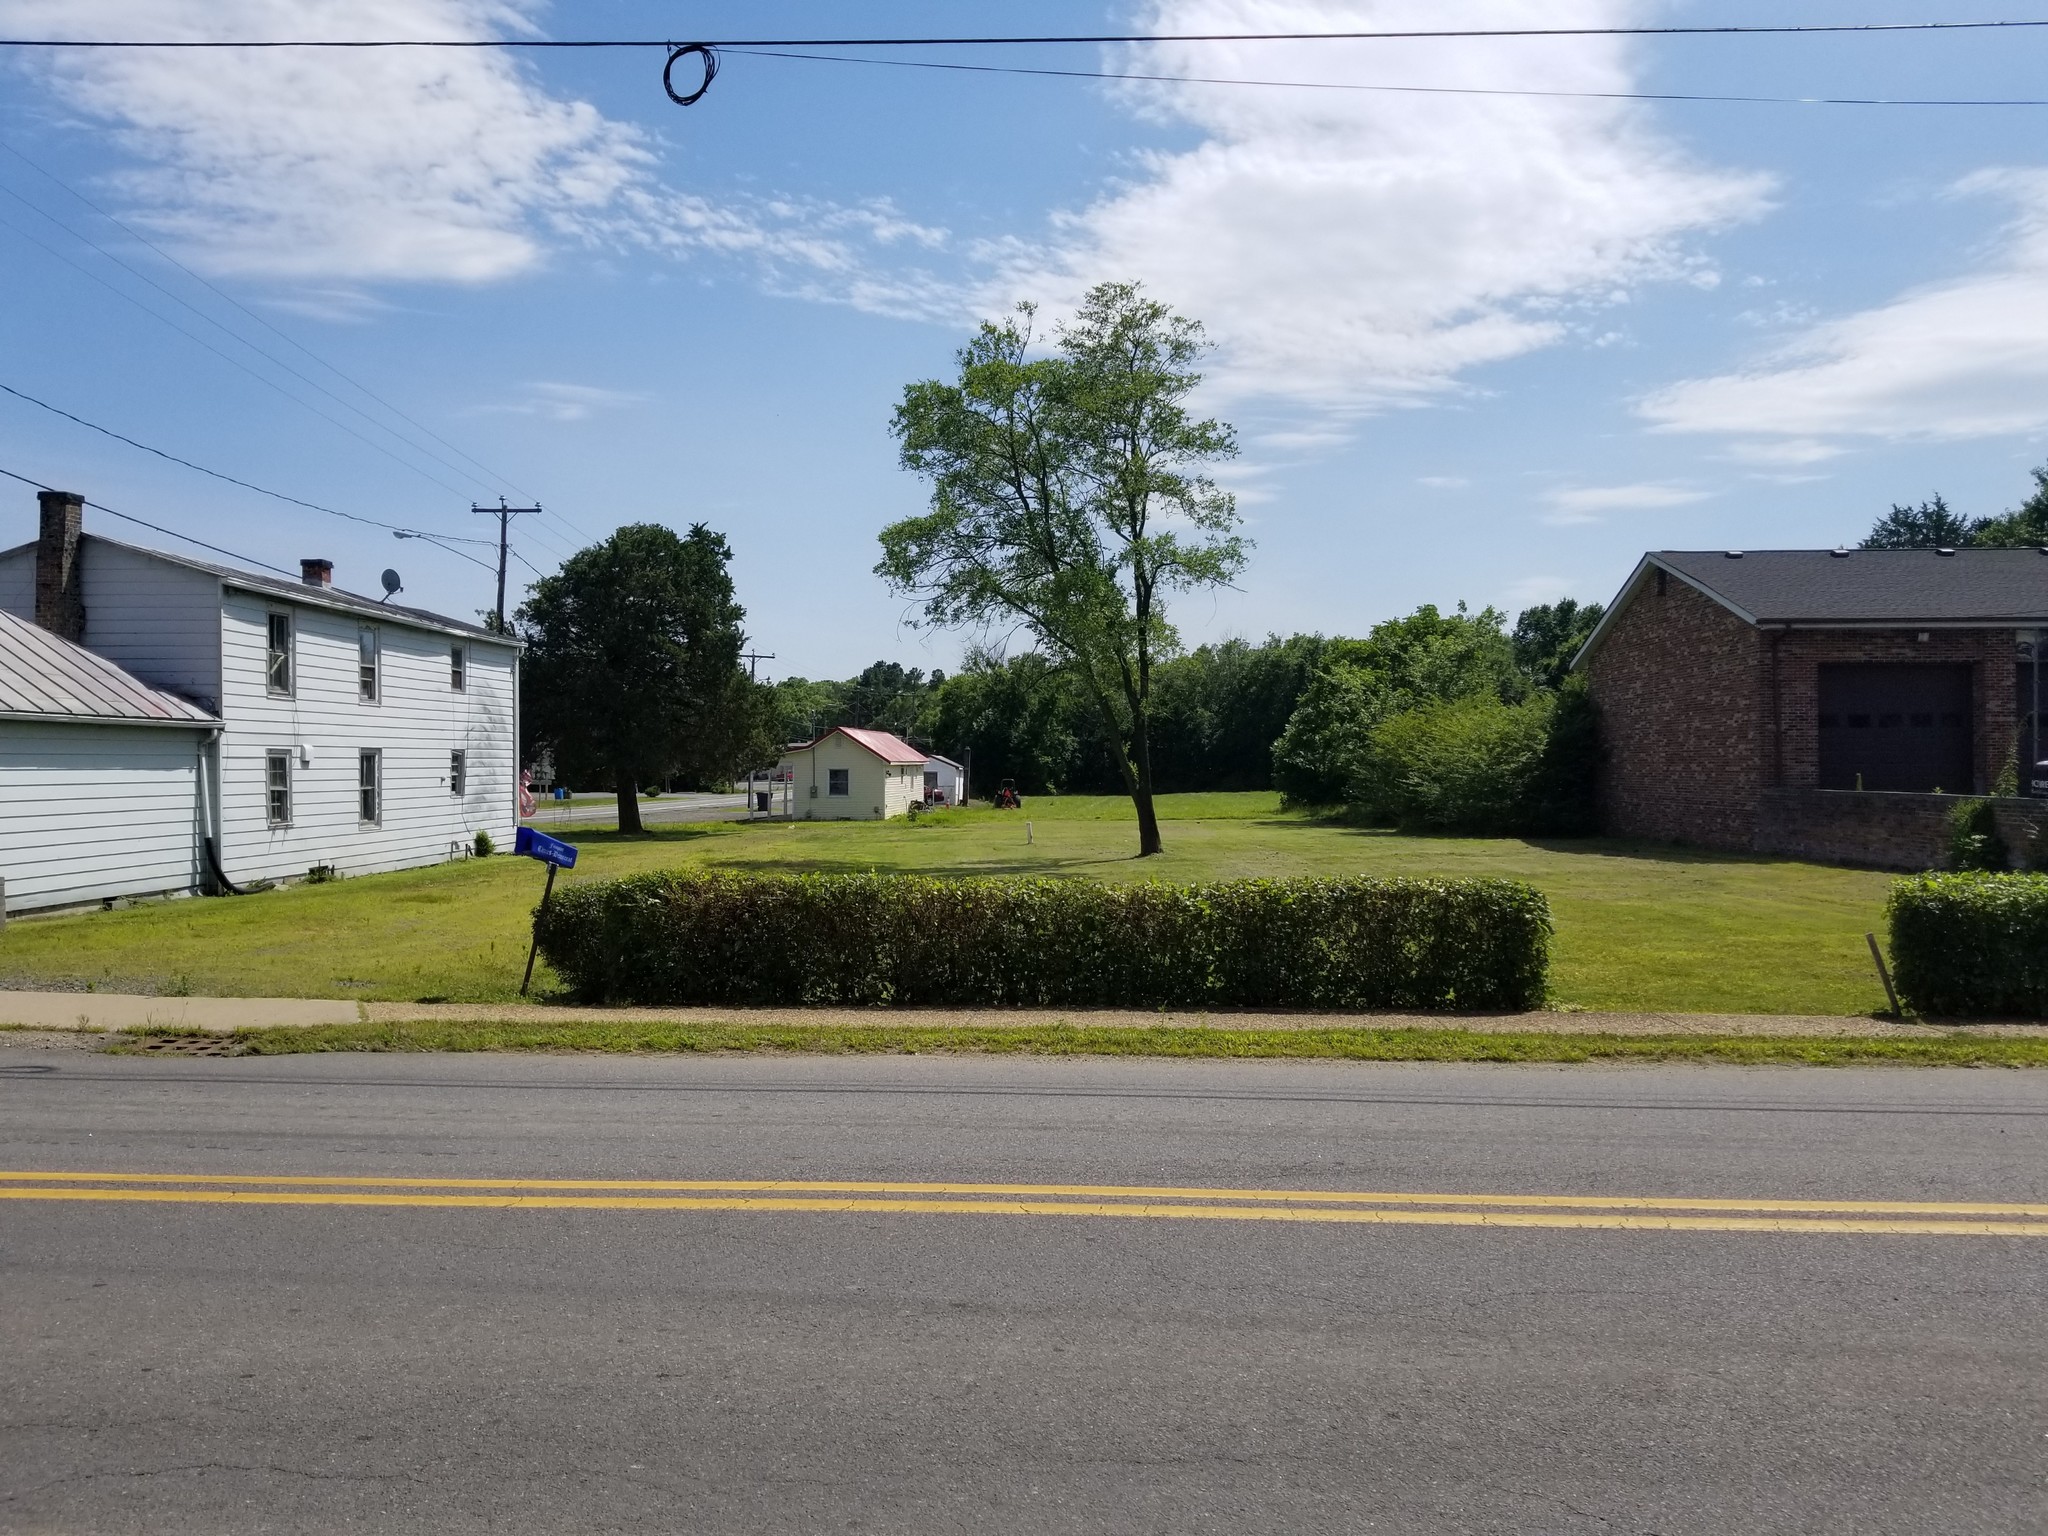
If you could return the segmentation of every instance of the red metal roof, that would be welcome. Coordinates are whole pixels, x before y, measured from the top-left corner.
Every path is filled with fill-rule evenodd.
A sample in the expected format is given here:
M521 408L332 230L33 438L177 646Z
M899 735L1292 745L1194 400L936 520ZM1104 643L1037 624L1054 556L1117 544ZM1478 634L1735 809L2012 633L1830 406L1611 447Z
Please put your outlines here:
M885 761L894 764L922 764L928 756L890 732L872 729L841 726L835 728L799 750L808 750L834 734L841 734Z

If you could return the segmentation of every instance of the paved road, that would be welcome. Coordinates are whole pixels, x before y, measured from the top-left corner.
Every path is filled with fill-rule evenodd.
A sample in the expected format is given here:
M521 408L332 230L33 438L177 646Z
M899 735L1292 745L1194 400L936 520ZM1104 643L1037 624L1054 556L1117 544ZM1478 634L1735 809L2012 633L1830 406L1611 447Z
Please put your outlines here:
M742 819L746 813L745 795L688 793L641 800L643 825ZM567 801L541 799L535 816L524 822L549 833L557 828L598 824L610 826L617 825L617 799L612 795L585 793Z
M328 1056L186 1060L0 1050L0 1168L126 1174L120 1181L5 1180L0 1213L0 1525L5 1531L994 1532L2039 1533L2048 1495L2048 1237L1965 1236L1969 1224L2043 1220L1953 1207L2048 1201L2048 1074L1981 1072L1467 1068L1049 1061ZM811 1181L832 1191L543 1188L547 1181ZM1375 1192L1367 1201L1276 1202L1280 1191ZM1058 1186L1034 1196L959 1189L960 1184ZM1670 1206L1681 1195L1776 1207Z

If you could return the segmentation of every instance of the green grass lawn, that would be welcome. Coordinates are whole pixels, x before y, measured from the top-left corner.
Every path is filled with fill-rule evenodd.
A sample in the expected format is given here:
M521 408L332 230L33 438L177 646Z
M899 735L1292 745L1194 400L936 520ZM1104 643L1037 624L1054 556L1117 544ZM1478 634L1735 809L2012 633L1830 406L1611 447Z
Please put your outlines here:
M912 823L762 823L664 827L635 838L576 826L562 831L583 855L569 882L681 865L784 871L904 871L1193 881L1240 876L1371 874L1495 875L1527 879L1548 894L1557 923L1552 982L1556 1002L1590 1009L1861 1014L1884 1006L1862 935L1877 927L1889 876L1799 863L1616 842L1413 837L1336 825L1282 812L1272 795L1164 796L1165 854L1138 861L1129 802L1105 797L1033 798L1024 812L945 811ZM532 862L503 856L231 899L182 901L107 913L10 922L0 936L0 983L93 985L102 990L502 1002L515 997L543 869ZM554 985L544 966L536 975L537 994Z

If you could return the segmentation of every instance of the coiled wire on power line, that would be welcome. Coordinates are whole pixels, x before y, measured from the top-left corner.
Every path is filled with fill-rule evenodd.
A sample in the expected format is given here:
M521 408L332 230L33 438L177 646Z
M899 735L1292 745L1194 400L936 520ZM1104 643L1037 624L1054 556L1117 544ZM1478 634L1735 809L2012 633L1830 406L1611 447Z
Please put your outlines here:
M716 49L711 45L702 42L682 45L668 44L669 53L662 75L664 88L672 102L685 107L693 105L704 97L718 73L720 61ZM679 94L673 81L672 72L678 61L693 56L702 60L702 79L696 89L686 94Z

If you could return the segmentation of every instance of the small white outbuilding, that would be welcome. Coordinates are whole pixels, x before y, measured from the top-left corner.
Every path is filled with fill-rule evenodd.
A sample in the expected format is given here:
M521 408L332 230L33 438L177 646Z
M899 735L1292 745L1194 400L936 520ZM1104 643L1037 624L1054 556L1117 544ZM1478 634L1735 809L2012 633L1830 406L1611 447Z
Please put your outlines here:
M923 772L923 784L927 803L934 805L957 806L963 803L966 795L965 772L961 764L944 756L933 754L927 757Z
M784 751L777 772L788 776L790 815L795 819L882 819L905 814L924 798L925 754L891 733L873 729L837 727L810 743Z

